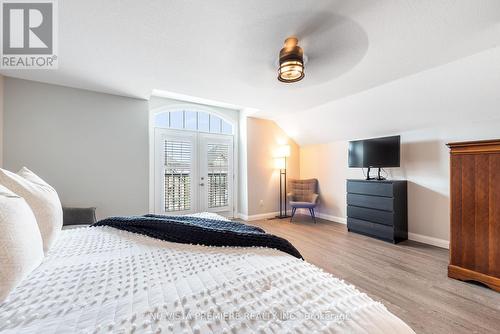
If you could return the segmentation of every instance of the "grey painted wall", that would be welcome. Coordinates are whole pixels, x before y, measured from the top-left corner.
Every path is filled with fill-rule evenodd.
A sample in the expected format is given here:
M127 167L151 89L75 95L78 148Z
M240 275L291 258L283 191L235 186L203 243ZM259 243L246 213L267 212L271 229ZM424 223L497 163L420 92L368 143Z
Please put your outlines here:
M63 204L67 206L96 206L98 217L114 215L142 214L148 212L148 101L129 98L46 84L5 77L4 82L4 168L15 171L24 166L31 169L56 188Z

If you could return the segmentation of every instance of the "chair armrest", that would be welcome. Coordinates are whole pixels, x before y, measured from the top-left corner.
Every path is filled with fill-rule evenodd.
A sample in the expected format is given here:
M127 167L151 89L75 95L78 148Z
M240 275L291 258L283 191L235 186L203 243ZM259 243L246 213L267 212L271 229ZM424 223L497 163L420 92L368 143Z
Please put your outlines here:
M315 193L311 195L311 203L312 203L316 204L318 200L319 196L320 195Z
M97 209L93 207L89 208L83 208L63 207L63 226L74 225L90 225L96 223L95 211Z
M288 194L287 192L287 200L290 201L294 201L294 194L293 192L289 192Z

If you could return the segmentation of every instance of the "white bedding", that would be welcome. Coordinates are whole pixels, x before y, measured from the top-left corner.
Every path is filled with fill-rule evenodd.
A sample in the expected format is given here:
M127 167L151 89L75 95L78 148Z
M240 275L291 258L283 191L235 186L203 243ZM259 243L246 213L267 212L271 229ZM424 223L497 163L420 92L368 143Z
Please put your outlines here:
M202 333L395 333L414 333L405 323L386 310L384 306L349 285L314 266L277 250L262 248L210 247L167 242L108 227L70 229L63 231L43 262L0 306L0 333Z

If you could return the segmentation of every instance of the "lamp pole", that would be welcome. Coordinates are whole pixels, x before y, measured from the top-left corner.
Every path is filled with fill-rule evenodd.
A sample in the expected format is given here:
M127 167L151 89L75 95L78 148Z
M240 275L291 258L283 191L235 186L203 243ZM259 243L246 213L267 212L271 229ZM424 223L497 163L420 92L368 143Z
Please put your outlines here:
M283 157L284 161L284 168L280 169L280 183L279 198L280 208L279 215L275 217L281 219L290 217L287 213L287 195L286 191L287 186L286 185L287 173L286 156ZM284 187L283 185L284 182Z
M288 217L287 212L287 160L286 155L284 159L285 164L284 173L284 214L281 216Z
M290 155L290 145L281 145L277 151L276 149L275 158L275 168L279 170L279 214L275 217L269 219L277 219L288 218L287 211L287 159Z
M279 216L276 217L281 217L282 215L282 207L283 203L282 198L282 177L283 169L280 168L279 173L280 185L279 192Z

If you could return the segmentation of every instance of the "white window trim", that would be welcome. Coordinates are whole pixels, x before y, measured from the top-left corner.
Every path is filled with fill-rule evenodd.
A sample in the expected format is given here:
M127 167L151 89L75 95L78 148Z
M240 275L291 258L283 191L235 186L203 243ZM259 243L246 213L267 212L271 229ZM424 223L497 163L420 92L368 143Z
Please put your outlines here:
M236 132L238 127L238 123L230 119L223 113L215 109L208 107L201 106L192 104L175 104L161 107L153 109L150 114L150 119L153 124L152 126L154 127L154 118L157 114L183 111L205 113L209 115L213 115L218 117L227 123L231 125L232 129L233 130L231 134L226 134L236 136ZM214 132L189 129L182 128L160 127L163 128L177 130L194 131L204 133L225 134L224 133L220 132Z

